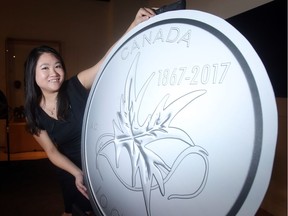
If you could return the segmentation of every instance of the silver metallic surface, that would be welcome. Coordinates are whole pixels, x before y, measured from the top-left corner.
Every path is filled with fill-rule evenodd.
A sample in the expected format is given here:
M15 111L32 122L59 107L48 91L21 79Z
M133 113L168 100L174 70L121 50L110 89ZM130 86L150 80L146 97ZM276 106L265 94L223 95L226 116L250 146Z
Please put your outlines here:
M132 30L119 41L105 61L102 68L95 81L88 100L83 127L83 146L82 150L84 170L91 201L96 211L104 215L150 216L175 215L254 215L262 201L269 183L274 157L277 132L277 114L273 90L262 62L248 41L235 29L225 21L210 14L191 10L169 12L156 16Z

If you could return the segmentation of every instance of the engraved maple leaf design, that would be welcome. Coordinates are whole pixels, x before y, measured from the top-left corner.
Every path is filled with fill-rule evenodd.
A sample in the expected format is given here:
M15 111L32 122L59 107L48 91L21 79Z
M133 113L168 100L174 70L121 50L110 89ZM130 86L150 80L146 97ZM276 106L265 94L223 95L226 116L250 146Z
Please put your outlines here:
M195 99L206 93L206 90L201 90L193 91L183 95L167 105L169 94L165 95L155 108L152 114L149 114L143 124L140 124L138 118L141 104L148 86L155 74L153 72L137 94L135 80L138 62L140 54L138 53L135 58L128 73L125 85L124 95L122 95L120 105L120 110L117 114L118 121L113 120L113 124L114 134L103 134L97 141L97 148L96 161L99 156L104 156L109 163L113 171L122 184L130 190L137 191L143 191L143 195L145 203L147 215L151 215L150 203L151 199L151 191L158 188L163 197L165 194L165 184L173 174L181 162L189 155L196 154L202 157L205 163L205 170L203 180L197 190L187 194L172 194L167 199L186 199L198 196L203 190L207 180L208 174L208 152L203 148L194 144L189 135L183 130L179 128L171 126L170 124L177 114ZM147 147L148 144L163 139L170 141L174 139L179 140L187 144L187 147L178 156L170 167L159 155ZM130 184L121 178L108 155L103 150L114 142L115 150L115 160L117 169L119 166L119 161L121 153L124 149L128 152L131 161L132 173L132 178ZM136 186L137 175L139 176L141 187ZM157 180L153 186L153 179ZM97 167L99 170L99 165L97 162Z

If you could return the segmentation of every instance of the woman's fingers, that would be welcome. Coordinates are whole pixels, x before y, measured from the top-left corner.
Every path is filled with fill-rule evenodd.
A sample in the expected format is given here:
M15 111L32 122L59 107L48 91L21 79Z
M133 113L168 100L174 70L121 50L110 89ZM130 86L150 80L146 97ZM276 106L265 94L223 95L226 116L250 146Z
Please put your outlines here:
M79 182L76 186L79 191L88 199L89 199L89 197L87 192L87 188L82 184L79 184Z

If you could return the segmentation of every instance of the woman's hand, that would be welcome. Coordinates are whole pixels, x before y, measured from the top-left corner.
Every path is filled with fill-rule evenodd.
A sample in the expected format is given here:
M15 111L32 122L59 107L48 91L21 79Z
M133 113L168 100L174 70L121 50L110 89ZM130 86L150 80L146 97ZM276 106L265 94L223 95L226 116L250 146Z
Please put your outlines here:
M135 27L136 26L144 21L145 21L152 17L156 15L153 9L144 7L145 8L140 8L137 13L134 20L131 24L128 30L128 31Z
M87 189L84 184L83 172L82 174L82 172L76 175L75 176L75 183L78 190L88 199L89 199L88 192L87 194Z

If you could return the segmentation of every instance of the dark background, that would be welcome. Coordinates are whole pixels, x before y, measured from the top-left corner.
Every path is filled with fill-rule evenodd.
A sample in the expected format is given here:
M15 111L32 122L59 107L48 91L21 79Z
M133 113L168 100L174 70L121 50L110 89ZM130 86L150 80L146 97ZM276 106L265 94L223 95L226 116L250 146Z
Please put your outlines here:
M258 7L243 13L227 19L226 20L236 28L241 33L242 33L255 49L262 61L265 67L272 84L274 91L276 97L287 97L287 0L276 0Z

